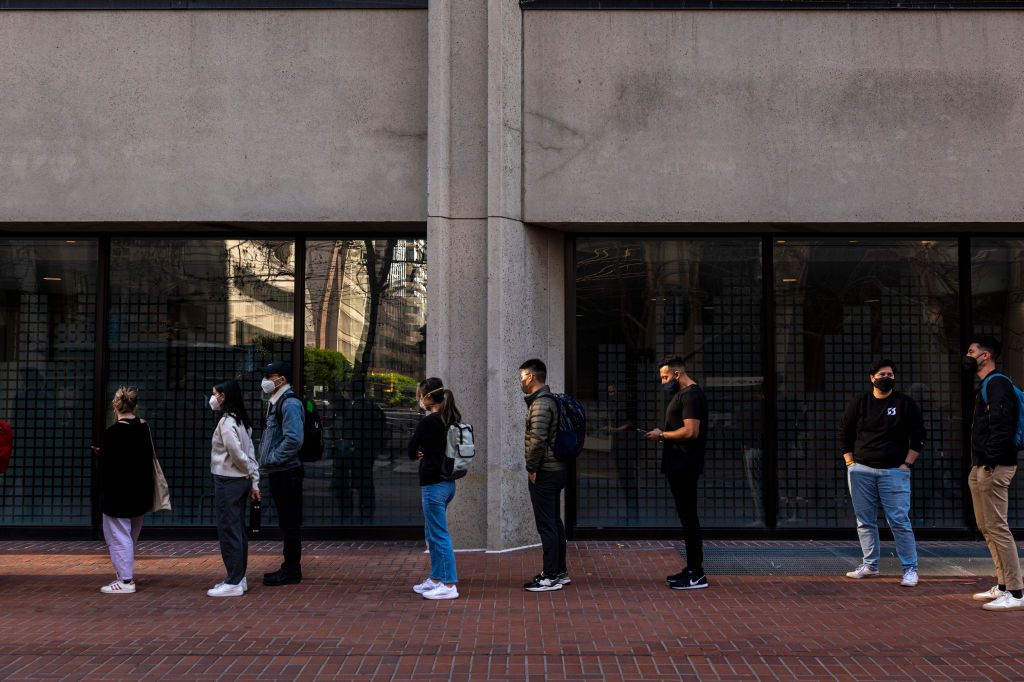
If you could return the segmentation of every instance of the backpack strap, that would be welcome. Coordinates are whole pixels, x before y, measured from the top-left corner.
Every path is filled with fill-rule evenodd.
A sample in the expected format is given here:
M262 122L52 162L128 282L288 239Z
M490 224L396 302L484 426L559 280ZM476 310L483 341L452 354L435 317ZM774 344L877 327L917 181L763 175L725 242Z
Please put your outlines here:
M275 413L278 421L278 426L282 426L282 415L283 405L286 400L292 398L298 399L303 402L300 396L293 391L290 390L277 401Z
M1013 383L1007 375L996 372L992 372L983 380L980 389L981 396L983 401L986 405L988 404L987 391L988 384L993 378L1000 377L1006 379L1012 384Z

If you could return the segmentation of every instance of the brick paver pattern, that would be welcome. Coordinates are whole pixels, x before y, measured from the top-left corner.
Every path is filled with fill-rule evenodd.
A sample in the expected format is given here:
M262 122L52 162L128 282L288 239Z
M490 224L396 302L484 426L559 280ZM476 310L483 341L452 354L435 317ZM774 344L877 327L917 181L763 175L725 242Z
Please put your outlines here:
M250 563L250 592L243 598L212 599L204 592L224 575L215 542L141 542L136 571L139 589L135 595L102 595L98 588L113 577L101 542L11 542L1 544L0 679L376 680L720 680L785 679L814 680L1024 680L1024 612L997 614L983 611L970 594L991 587L992 579L924 577L917 588L901 588L897 576L859 582L840 577L711 575L711 590L669 591L663 577L681 567L676 544L661 542L572 542L568 559L574 583L560 592L533 594L520 588L541 566L537 548L502 554L459 553L460 600L427 602L410 589L425 576L428 562L420 542L307 542L302 585L264 588L259 577L279 564L278 543L254 542Z

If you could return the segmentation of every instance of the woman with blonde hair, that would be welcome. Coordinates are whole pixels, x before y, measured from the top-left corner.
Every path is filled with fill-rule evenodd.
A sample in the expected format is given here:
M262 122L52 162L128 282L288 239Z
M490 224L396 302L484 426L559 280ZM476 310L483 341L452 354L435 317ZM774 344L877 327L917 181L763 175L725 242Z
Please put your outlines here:
M458 599L455 557L446 521L446 510L455 493L455 482L444 477L443 466L446 455L447 432L450 426L461 422L461 415L456 407L453 394L439 378L432 377L420 382L417 389L418 405L428 413L418 425L408 447L409 458L419 459L419 477L426 536L430 558L431 573L425 581L413 587L413 591L430 600Z
M99 492L103 532L117 578L100 589L104 594L130 594L136 591L134 576L134 550L142 527L144 514L152 509L154 500L154 454L149 425L135 415L138 403L138 388L122 385L116 392L111 404L117 420L105 430L101 447L92 448L98 456Z

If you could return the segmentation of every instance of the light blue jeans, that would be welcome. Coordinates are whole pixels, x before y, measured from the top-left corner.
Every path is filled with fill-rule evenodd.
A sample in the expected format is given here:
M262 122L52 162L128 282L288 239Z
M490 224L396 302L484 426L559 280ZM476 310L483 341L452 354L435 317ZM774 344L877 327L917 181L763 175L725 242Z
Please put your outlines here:
M445 481L421 487L422 508L425 524L425 537L428 544L431 568L430 579L448 584L457 582L455 557L451 540L446 521L446 511L448 505L454 497L456 486L453 481Z
M863 562L877 571L880 558L880 546L878 524L878 513L881 506L894 537L896 550L904 570L918 568L918 557L915 540L909 517L911 501L911 472L898 468L878 469L859 464L848 467L848 478L857 524L857 529L863 554Z

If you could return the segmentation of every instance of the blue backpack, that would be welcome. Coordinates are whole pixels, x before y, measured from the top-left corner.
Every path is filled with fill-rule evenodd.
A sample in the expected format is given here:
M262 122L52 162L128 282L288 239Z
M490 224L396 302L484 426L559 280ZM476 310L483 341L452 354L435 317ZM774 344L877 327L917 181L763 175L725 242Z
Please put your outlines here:
M987 387L990 380L996 377L1002 377L1007 379L1010 383L1016 396L1018 405L1018 416L1014 439L1015 445L1018 449L1024 448L1024 392L1006 375L994 372L988 375L982 382L980 390L982 399L985 404L988 405L987 391Z
M571 461L578 457L583 448L586 434L586 424L587 420L585 410L580 402L568 394L550 394L555 401L558 414L558 423L554 438L551 445L555 458L560 461Z

